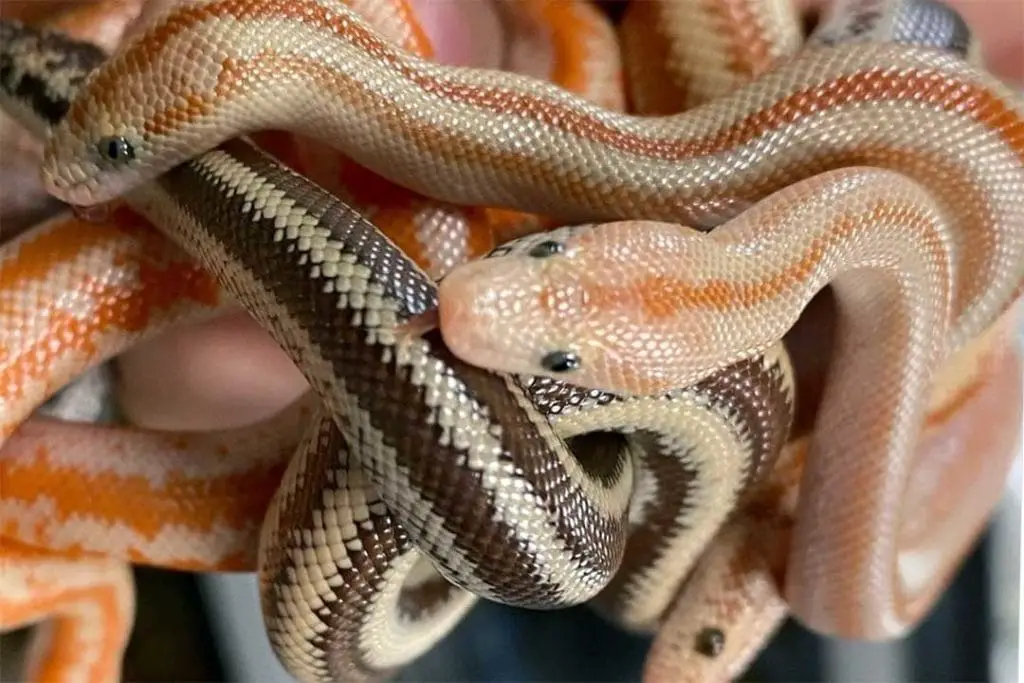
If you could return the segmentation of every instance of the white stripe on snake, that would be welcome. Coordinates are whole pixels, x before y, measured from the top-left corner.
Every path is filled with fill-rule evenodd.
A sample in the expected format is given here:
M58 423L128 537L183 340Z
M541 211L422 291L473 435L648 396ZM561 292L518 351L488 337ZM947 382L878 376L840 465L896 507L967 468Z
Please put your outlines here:
M271 332L301 368L339 422L318 419L289 469L266 527L260 564L267 624L276 652L300 679L351 680L403 664L433 643L470 605L473 597L421 576L398 605L399 588L423 552L457 584L483 596L515 604L548 609L583 602L606 587L628 548L627 533L653 525L673 555L642 548L647 557L628 558L617 580L624 591L649 595L638 619L653 620L733 506L738 495L770 469L787 435L792 416L791 369L781 348L723 371L704 383L659 397L619 398L546 380L515 380L465 366L445 352L436 338L395 344L395 325L435 303L434 285L384 237L345 206L243 142L231 141L130 194L129 202L191 251ZM23 119L42 133L47 111L56 120L75 80L73 70L94 65L99 57L81 47L6 21L2 26L4 107L13 113L20 102ZM576 461L561 441L595 431L622 432L624 437L575 441ZM627 520L634 479L646 483L633 514L635 528ZM633 606L614 590L603 596L610 605ZM32 58L47 51L57 62Z
M156 30L123 49L90 83L51 142L46 169L51 191L73 202L90 203L112 197L241 131L272 127L288 128L319 136L388 177L438 198L544 212L567 219L634 218L681 220L706 228L787 186L775 201L811 200L864 187L829 169L875 164L908 174L930 193L896 182L922 211L922 234L929 234L947 212L957 225L978 225L985 237L975 242L953 230L953 247L964 260L946 260L942 244L927 254L925 289L941 300L942 278L957 278L954 310L960 311L948 347L957 348L983 330L1020 290L1020 185L1019 114L1004 88L961 58L967 53L955 15L929 12L915 34L927 48L859 42L879 32L859 27L846 32L857 44L809 49L747 86L684 115L649 120L606 112L546 84L506 74L443 67L409 57L385 42L355 15L336 3L196 2L179 11L182 21L167 30ZM404 493L381 488L381 495L423 550L450 564L479 562L479 556L456 559L444 554L456 542L435 532L440 519L405 519L417 505L398 506ZM520 356L537 349L541 328L523 327L532 342L497 358L483 356L480 344L452 343L452 348L485 366L524 362L533 373L544 356L569 369L579 358L565 354ZM307 355L306 329L281 336L335 411L353 407L332 398L335 387L325 358ZM695 345L708 355L690 355L691 372L672 375L670 387L692 382L752 350ZM223 150L191 165L198 186L225 185L240 173ZM220 50L209 64L174 59L163 52L185 50L190 39L208 40L212 30ZM276 300L249 299L248 306L266 324L290 318L286 290ZM624 389L642 367L635 346L603 380ZM851 617L877 632L903 628L886 608ZM289 33L296 39L294 54L253 53L248 49ZM447 566L448 576L491 597L522 604L531 600L496 593ZM167 97L185 82L195 88L195 111L183 112ZM246 245L238 243L216 249L203 263L236 262ZM541 577L559 568L554 536L542 539L551 553L535 570ZM270 64L300 79L252 78L245 68L267 69ZM262 295L261 280L232 268L238 287ZM389 433L375 425L358 435L379 448ZM936 36L965 53L957 56L930 49ZM582 378L610 357L584 358ZM755 345L759 352L781 332L774 327ZM923 131L959 130L955 142ZM880 174L868 188L881 190L892 175ZM193 226L190 250L207 243ZM309 48L322 40L333 47L330 55ZM899 34L909 13L886 25ZM186 202L180 197L158 205L169 211ZM385 457L373 472L394 474ZM533 420L529 426L551 440L545 425ZM311 88L309 78L320 79L330 87ZM445 338L459 340L454 321ZM487 262L462 273L493 268ZM903 369L916 377L921 364ZM459 276L444 283L453 292ZM974 260L972 271L955 267ZM331 342L318 342L322 354Z

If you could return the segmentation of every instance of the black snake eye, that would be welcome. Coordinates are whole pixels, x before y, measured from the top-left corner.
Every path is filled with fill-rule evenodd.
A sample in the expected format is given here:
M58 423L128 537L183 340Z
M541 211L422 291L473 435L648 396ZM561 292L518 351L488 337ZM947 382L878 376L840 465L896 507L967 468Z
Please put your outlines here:
M710 658L716 657L723 651L725 644L725 636L724 632L717 628L709 627L701 630L696 636L695 649L698 653Z
M541 360L542 367L551 372L563 373L578 369L581 365L581 360L577 354L569 351L554 351L545 355Z
M110 161L119 162L125 162L135 157L134 147L124 136L109 136L101 139L97 145L98 150L103 157Z
M552 240L547 240L539 243L532 247L528 252L529 256L536 258L545 258L563 252L564 248L562 243Z

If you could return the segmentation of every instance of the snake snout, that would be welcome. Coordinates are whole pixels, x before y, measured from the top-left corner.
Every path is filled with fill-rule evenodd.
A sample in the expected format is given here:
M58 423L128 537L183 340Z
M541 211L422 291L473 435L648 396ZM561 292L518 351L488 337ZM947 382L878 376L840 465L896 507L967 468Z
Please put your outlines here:
M466 292L460 287L446 287L447 279L441 282L438 293L438 316L440 332L445 343L453 354L465 362L482 367L491 368L498 351L492 344L493 335L486 334L494 323L493 314L489 315L486 307L480 305L471 292Z

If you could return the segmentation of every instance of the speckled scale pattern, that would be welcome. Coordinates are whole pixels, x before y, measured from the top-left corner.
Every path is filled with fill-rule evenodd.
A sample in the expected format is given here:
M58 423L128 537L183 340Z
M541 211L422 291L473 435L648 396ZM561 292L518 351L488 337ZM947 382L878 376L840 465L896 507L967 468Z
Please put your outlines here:
M899 130L878 131L870 126L895 113L907 121L910 114L921 115L914 132L919 138L921 130L938 130L955 124L935 111L960 106L954 97L960 88L972 87L991 97L992 83L971 70L959 71L959 64L923 51L867 46L859 50L836 49L801 58L732 96L726 96L703 111L707 120L687 120L687 116L649 120L650 128L638 129L631 118L579 107L577 102L525 80L496 80L506 75L447 71L442 67L398 59L385 47L365 42L349 55L353 64L369 54L368 70L355 69L355 78L370 76L371 86L401 86L401 79L420 79L421 94L395 88L383 99L352 89L348 122L327 135L333 139L338 131L348 134L353 148L346 150L362 161L372 161L401 178L459 196L455 200L483 203L523 202L534 210L547 210L558 215L596 219L622 211L673 220L689 220L696 227L705 229L799 178L850 163L872 163L911 173L946 201L947 207L959 220L993 224L1008 217L1019 187L1002 186L1006 193L991 192L987 181L1000 170L1013 170L1014 157L1005 147L991 146L985 159L973 159L963 178L951 179L949 167L934 175L935 164L910 158L921 140L900 136ZM427 554L444 555L448 566L440 569L465 586L458 573L481 574L479 567L465 568L481 557L499 567L508 555L468 557L461 539L444 522L442 517L452 511L449 500L411 500L424 493L422 471L410 472L396 465L407 448L414 448L423 436L414 429L409 443L397 443L382 426L396 418L394 407L360 404L357 392L370 389L365 374L340 372L329 335L301 315L310 313L300 305L298 317L292 317L285 285L266 272L263 264L239 263L235 249L253 245L240 242L225 249L223 241L203 233L204 216L196 214L182 218L184 240L227 280L247 306L269 327L314 381L346 441L360 454L359 460L382 490L380 494L403 522L411 522L408 533L426 545ZM334 254L330 244L319 245L313 235L308 244L287 236L284 240L305 258L323 260L318 266L298 260L308 279L315 279L342 303L342 310L365 335L362 346L375 348L384 358L369 358L356 354L358 361L382 363L417 389L414 401L424 410L414 418L430 426L429 436L452 452L462 449L468 471L473 472L480 491L491 491L517 477L528 481L533 474L501 460L512 438L500 429L491 434L493 414L468 415L451 409L453 398L466 388L448 381L457 374L469 385L485 376L467 372L450 355L445 356L436 334L426 340L387 340L399 318L394 308L379 306L385 288L359 269L358 257ZM472 388L483 398L491 389L502 395L495 405L482 401L488 408L515 409L539 443L548 446L548 467L563 470L558 476L543 476L536 484L555 494L569 492L563 482L574 482L579 491L591 494L579 508L585 520L611 520L625 513L622 492L630 478L626 467L598 482L588 481L559 440L602 424L639 432L635 442L649 445L653 440L643 434L652 430L664 436L666 429L704 429L708 453L739 452L747 446L737 434L732 417L707 410L707 401L641 399L603 404L602 410L573 412L568 418L549 422L530 402L519 379L502 378L503 385L489 379ZM231 145L203 157L189 166L199 177L199 184L215 185L221 193L227 186L245 187L250 197L234 209L246 216L256 213L256 223L283 220L282 230L311 228L286 206L288 191L258 172L252 174L249 162L230 158ZM526 528L546 538L530 538L526 542L544 550L527 569L534 585L565 588L558 579L581 569L577 547L557 546L565 529L544 516L550 512L497 505L517 498L515 493L504 498L496 495L483 511L521 534ZM240 109L229 106L220 111L231 135L239 132L230 126L259 125L281 112L269 112L269 108L297 105L299 93L323 94L296 79L283 79L284 90L275 92L265 81L255 90L256 104L242 102L251 118L242 121ZM704 457L705 465L725 467L733 485L714 492L696 490L696 494L718 494L721 498L696 501L693 510L721 513L731 508L747 474L740 463L721 458ZM576 602L599 582L609 559L621 554L614 540L614 523L602 528L597 522L595 535L608 542L606 556L593 557L594 566L583 567L585 588L578 586L555 595L555 601ZM948 77L951 84L928 94L927 105L909 112L902 110L914 90L899 80L914 68L923 69L941 79ZM291 109L306 123L319 128L322 121L307 112L346 114L319 101L306 103L311 110ZM187 203L182 197L159 196L148 204L156 216L164 209L164 218ZM430 118L429 97L440 94L443 106L452 105L459 115L439 116L425 122L415 116L425 112ZM163 119L136 127L158 132L169 123L191 121L193 112L163 114ZM801 99L814 100L810 95L799 95L794 102L776 102L809 84L822 90L810 110L804 109ZM1008 244L985 243L978 253L1007 255L1011 262L1016 251L1011 239ZM312 12L303 18L310 21L319 10L347 12L329 1L298 3ZM194 144L183 157L171 159L185 147L164 149L169 166L200 150L195 139L182 139L177 142ZM870 115L861 119L847 105L872 93L886 101L862 103ZM202 6L236 10L255 7L254 2L229 0ZM971 144L987 141L983 123L1006 122L998 116L972 128ZM964 204L958 202L955 187L974 188L980 200ZM453 530L473 538L488 537L478 522ZM238 64L225 52L211 53L228 75ZM227 45L241 45L228 41L232 21L243 19L236 16L219 25L217 37ZM320 37L295 43L315 46L305 57L327 60L326 53L317 51ZM287 13L298 5L271 1L264 6L274 12ZM477 87L481 97L474 102L454 102L458 95ZM488 597L495 597L489 577L471 587ZM352 37L362 30L353 16L339 32ZM823 131L827 137L838 131L850 132L848 136L837 135L832 147L813 135ZM1005 273L1007 261L994 258L988 265L995 274ZM965 334L984 322L984 313L966 321ZM86 168L66 166L77 181L89 175ZM1006 289L997 286L987 302L995 306ZM288 28L308 39L311 28L292 24ZM879 75L877 65L881 61L897 64L890 72ZM633 136L628 149L616 144L615 135ZM263 252L253 249L262 259L279 255L280 247ZM799 146L816 144L823 152L815 157ZM1004 127L995 133L1012 142L1013 131ZM510 103L521 106L517 112L494 112ZM995 88L995 111L1007 99ZM265 63L246 65L268 76ZM681 151L668 143L681 141L693 149ZM862 155L867 141L888 149L873 149ZM502 586L516 603L516 586ZM310 72L319 79L331 76L315 67ZM143 159L153 160L153 149L142 149ZM567 141L582 148L582 152L568 152ZM395 392L391 397L396 403L410 393ZM701 457L700 447L687 452L686 457ZM569 107L551 117L552 105ZM146 89L154 82L142 79L134 82ZM523 89L509 98L505 87ZM465 131L453 128L451 122L466 123ZM226 81L219 95L237 85ZM326 303L321 312L340 313ZM142 192L135 200L146 205L146 192ZM443 487L451 478L429 481ZM734 130L724 132L714 127L735 125ZM765 156L745 157L753 148ZM987 234L996 242L1002 237L993 230ZM332 328L343 323L328 315ZM458 484L467 481L464 471L458 475ZM522 128L508 135L511 123ZM113 111L128 112L131 107L114 107ZM722 178L730 178L731 186L721 186ZM173 59L157 60L159 64L173 64ZM198 136L211 146L218 141ZM249 26L266 31L269 24ZM305 296L317 299L320 295L306 291ZM480 407L459 405L468 412ZM600 125L609 124L611 138ZM925 155L944 151L936 146ZM514 550L508 551L514 559L522 556ZM665 413L655 413L654 407L665 408ZM563 123L570 130L554 130ZM534 155L522 157L523 148ZM653 181L667 179L668 186ZM488 128L500 119L499 128ZM686 188L700 188L695 195ZM977 292L969 292L968 304ZM116 58L110 72L116 73ZM383 141L384 149L373 147ZM492 111L475 111L478 106ZM717 524L706 525L712 532ZM490 537L509 536L505 532ZM999 282L1011 288L1013 283Z
M933 47L949 51L964 59L973 60L977 58L975 51L979 43L973 40L969 27L959 14L946 5L928 0L902 0L898 2L888 2L884 0L834 0L825 9L825 16L809 41L810 44L830 45L844 43L889 41Z
M18 100L23 100L24 104L9 110L21 120L28 121L41 118L52 125L62 120L70 105L70 97L84 81L92 69L101 63L106 57L98 47L84 43L69 44L60 33L47 30L24 31L20 21L6 21L0 27L0 43L6 47L0 53L0 91L11 94L5 97L5 104L14 104ZM19 115L18 109L23 109L23 115Z
M293 186L297 179L242 142L228 142L219 149L165 175L154 192L144 188L133 200L160 225L175 225L176 235L274 335L304 370L329 409L337 411L339 428L398 524L447 579L476 595L524 606L547 607L583 602L605 587L620 564L626 541L625 522L631 491L620 482L591 482L558 437L558 433L515 381L465 365L449 354L435 333L422 340L397 340L394 328L405 316L425 310L432 302L429 281L369 225L314 188ZM691 413L708 422L714 436L705 458L743 448L732 415L717 416L692 399L685 417L667 407L676 401L658 400L664 408L640 403L618 416L589 411L594 427L626 428L640 415L665 414L650 426L669 436L659 446L671 449L682 443L672 431L682 428ZM726 500L736 497L735 483L709 494ZM789 406L774 415L785 432L792 414ZM312 275L298 282L279 275L300 269ZM727 466L740 482L747 466L738 461ZM243 264L229 254L252 254ZM239 225L238 216L249 216L250 225ZM523 490L532 490L531 503L522 498Z
M300 681L379 681L416 657L453 628L475 602L475 596L457 589L435 573L413 588L405 587L406 580L422 556L396 521L346 445L344 436L324 412L311 425L285 476L262 532L259 574L263 613L269 638L288 670ZM410 644L408 621L430 625ZM398 659L383 653L402 652ZM312 486L309 482L323 482L323 486Z

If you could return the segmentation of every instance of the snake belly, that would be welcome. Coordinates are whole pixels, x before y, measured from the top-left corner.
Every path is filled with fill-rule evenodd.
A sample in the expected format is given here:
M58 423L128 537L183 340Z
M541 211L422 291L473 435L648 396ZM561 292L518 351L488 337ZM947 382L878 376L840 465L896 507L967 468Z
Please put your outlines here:
M630 538L626 520L634 481L650 456L674 458L691 473L689 493L701 498L702 528L693 529L689 507L662 526L705 539L726 518L737 495L771 464L785 438L792 415L790 368L782 352L742 363L703 384L655 397L630 398L576 391L567 385L545 383L544 401L530 391L530 380L497 375L462 364L447 353L437 337L400 341L395 326L436 304L435 285L388 240L344 205L241 140L233 140L128 195L127 201L182 244L268 329L302 369L332 415L336 428L385 505L347 508L379 516L384 507L431 565L456 586L487 598L530 607L555 607L584 601L609 584ZM361 646L386 633L386 622L367 604L341 600L335 589L349 559L358 575L380 538L319 508L347 466L340 454L315 450L333 465L314 483L295 469L294 488L281 493L305 498L307 528L279 527L292 547L282 554L283 572L265 571L273 599L266 613L276 650L295 675L304 679L342 677L398 662L407 652L399 643L387 662L372 653L364 661L342 646L357 631ZM65 111L70 88L48 89L46 65L31 61L43 42L59 52L60 38L7 21L2 26L5 109L49 113L50 124ZM587 448L578 439L574 456L562 436L582 420L587 430L627 432L629 446ZM385 570L370 583L368 602L378 600L395 572ZM309 438L314 450L342 441L329 438ZM667 486L654 487L660 495L683 495ZM49 117L36 114L35 125L41 131ZM570 414L559 431L556 413ZM83 49L69 44L64 54Z

